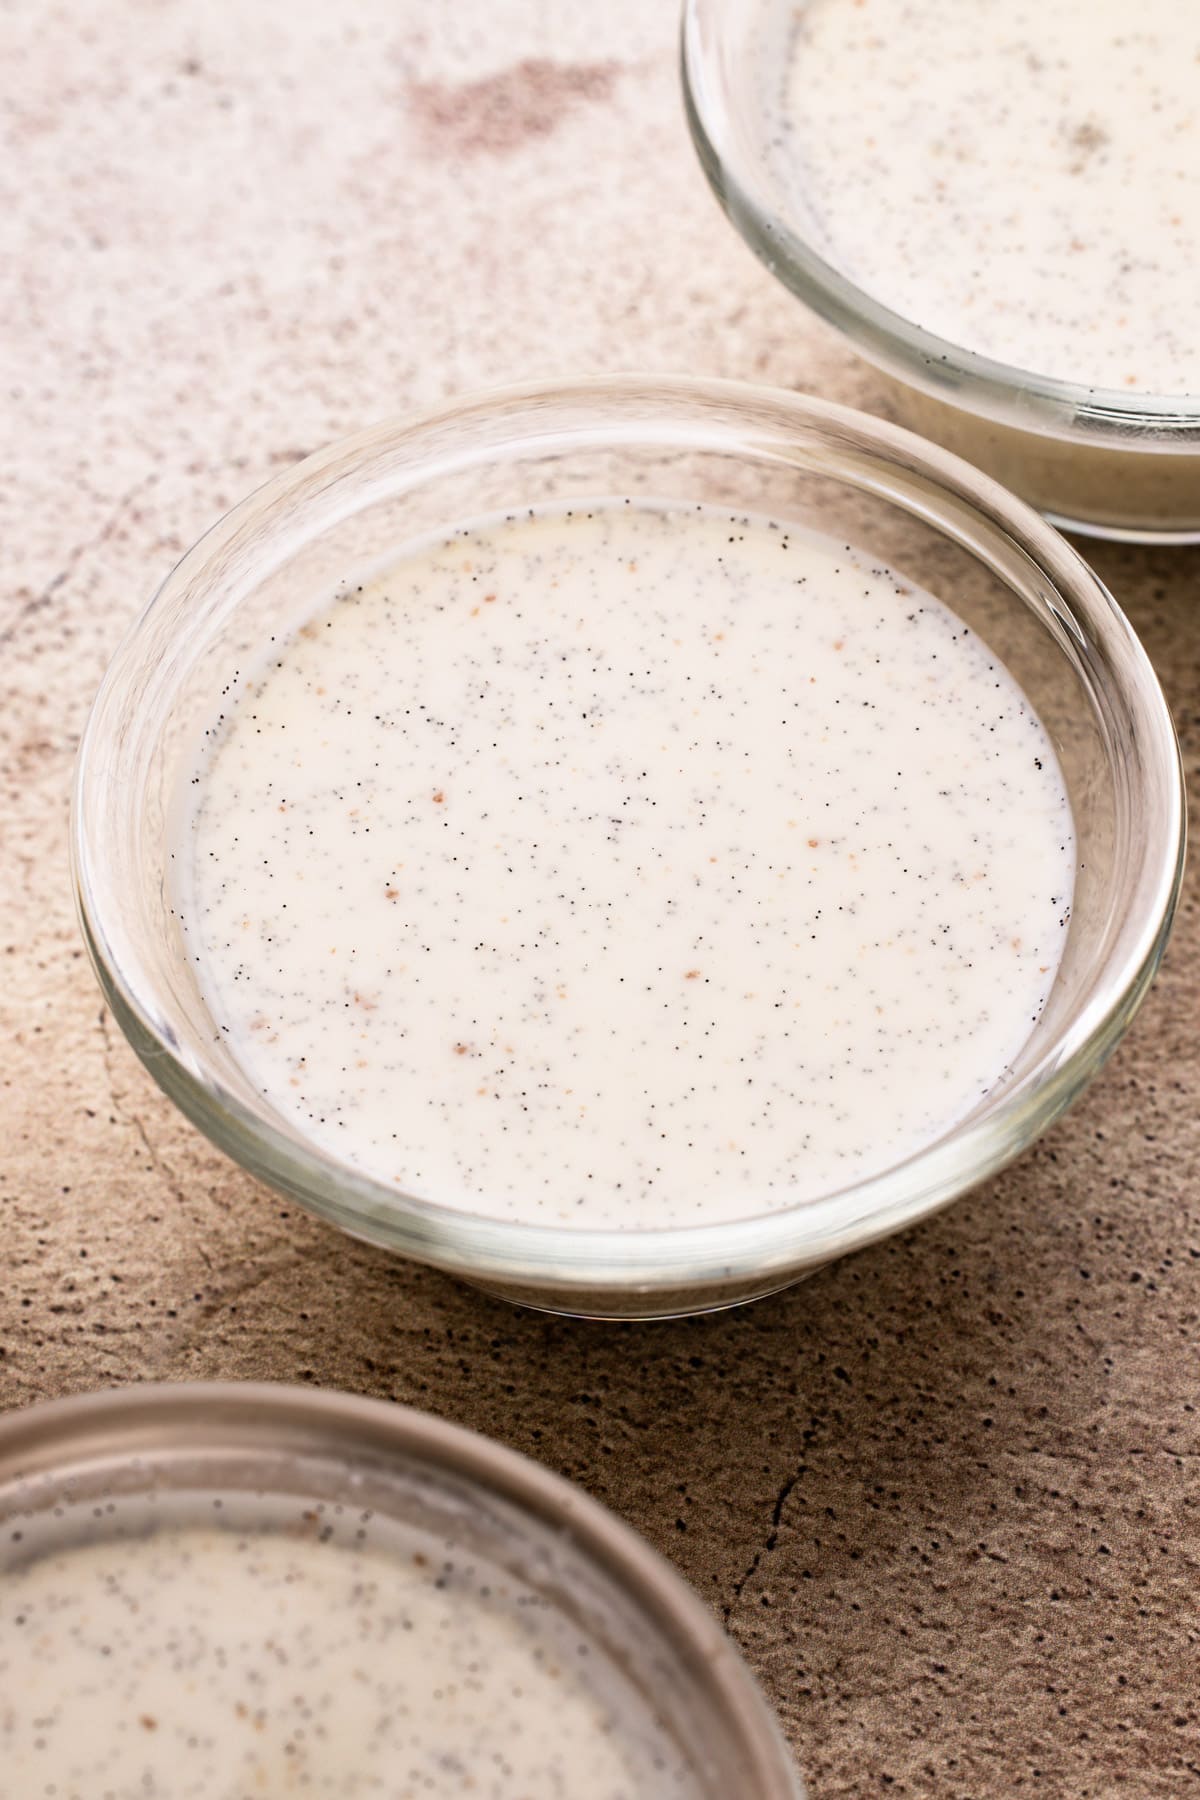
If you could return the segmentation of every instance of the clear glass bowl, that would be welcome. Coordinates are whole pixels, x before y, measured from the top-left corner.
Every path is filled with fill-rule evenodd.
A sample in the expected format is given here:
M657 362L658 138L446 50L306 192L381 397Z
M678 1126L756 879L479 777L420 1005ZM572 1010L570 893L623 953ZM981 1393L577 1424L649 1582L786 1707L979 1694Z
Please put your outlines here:
M1200 541L1200 399L1085 387L1010 367L939 337L887 307L848 280L818 252L813 224L803 216L802 200L784 188L767 155L762 96L765 67L782 53L780 32L794 10L777 0L683 0L682 71L687 119L704 172L728 217L753 251L783 284L885 373L893 402L904 421L991 473L1062 526L1091 535L1152 542Z
M774 1291L836 1256L911 1224L1007 1163L1062 1112L1116 1044L1148 986L1165 942L1180 880L1184 827L1179 751L1162 694L1137 639L1101 582L1053 527L982 474L911 434L863 415L781 392L707 380L612 378L571 386L507 390L363 433L310 457L238 506L182 560L125 639L104 679L80 749L71 836L79 911L90 951L111 1010L150 1072L185 1113L246 1168L344 1229L527 1304L586 1316L656 1317L717 1308ZM222 1042L182 947L167 871L198 735L217 712L230 666L252 667L267 640L300 620L343 578L434 527L531 503L608 494L731 505L845 537L939 595L993 648L1027 692L1058 747L1075 816L1081 865L1062 965L1042 1016L1007 1080L949 1134L887 1173L808 1203L724 1224L653 1230L576 1229L489 1219L399 1192L313 1146L256 1091Z
M802 1800L803 1790L772 1712L733 1644L687 1585L637 1534L571 1484L487 1438L395 1404L299 1388L247 1383L145 1385L33 1406L0 1418L0 1608L6 1569L70 1546L140 1537L150 1532L199 1526L277 1532L388 1549L389 1528L411 1526L513 1573L563 1616L616 1678L651 1705L694 1779L694 1791L715 1800Z

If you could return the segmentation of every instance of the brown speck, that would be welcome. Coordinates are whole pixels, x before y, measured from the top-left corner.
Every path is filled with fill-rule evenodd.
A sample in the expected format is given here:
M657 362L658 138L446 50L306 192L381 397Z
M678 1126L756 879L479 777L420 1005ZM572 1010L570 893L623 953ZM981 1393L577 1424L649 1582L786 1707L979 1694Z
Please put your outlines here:
M377 1009L377 1002L355 991L353 998L355 1005L366 1011L372 1011Z
M147 1714L142 1714L139 1721L142 1727L147 1731L155 1731L158 1727L158 1720L151 1715Z
M685 979L691 981L699 979L701 972L699 969L693 969L686 972Z
M385 889L385 896L389 901L393 901L398 898L398 890L394 887L389 887Z
M429 81L408 83L406 95L410 114L428 155L450 157L511 154L529 141L552 134L578 102L599 103L609 98L622 67L618 62L560 63L548 59L527 58L491 76L469 83Z
M1109 143L1109 134L1093 120L1086 120L1068 134L1068 143L1078 154L1070 166L1070 174L1080 174L1084 172L1088 159Z
M444 791L439 789L434 792L432 797L434 804L444 804L445 800Z
M810 837L807 841L809 847L814 849L818 847L820 840L814 837Z
M458 1042L453 1046L454 1054L460 1057L465 1056L469 1053L469 1047L466 1043Z
M1108 132L1094 121L1088 120L1082 123L1072 132L1070 140L1074 147L1087 153L1091 153L1108 143Z

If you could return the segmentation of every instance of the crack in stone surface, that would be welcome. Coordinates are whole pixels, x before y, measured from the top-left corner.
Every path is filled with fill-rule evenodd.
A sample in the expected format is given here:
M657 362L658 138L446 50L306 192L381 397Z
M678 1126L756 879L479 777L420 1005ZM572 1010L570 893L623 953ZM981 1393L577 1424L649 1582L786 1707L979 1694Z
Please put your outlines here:
M0 646L5 646L13 641L26 621L46 607L70 578L84 557L109 541L136 501L159 481L159 475L153 472L122 495L107 520L97 533L73 546L68 552L62 568L35 594L27 595L18 607L11 621L0 632Z
M743 1573L734 1583L729 1602L722 1607L723 1618L728 1623L735 1608L740 1601L743 1591L758 1569L764 1555L774 1551L778 1543L783 1511L806 1466L802 1464L785 1479L777 1491L772 1510L771 1524L763 1543L756 1551Z

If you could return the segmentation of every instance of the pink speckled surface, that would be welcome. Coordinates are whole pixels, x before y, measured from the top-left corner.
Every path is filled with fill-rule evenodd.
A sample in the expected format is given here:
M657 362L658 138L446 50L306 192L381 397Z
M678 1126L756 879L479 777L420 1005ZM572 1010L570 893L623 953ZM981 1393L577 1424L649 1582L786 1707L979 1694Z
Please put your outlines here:
M0 865L2 921L0 1405L145 1377L247 1376L320 1382L402 1399L487 1430L577 1480L644 1531L726 1619L780 1710L815 1796L1181 1796L1199 1783L1200 1265L1196 886L1190 885L1163 977L1132 1034L1084 1102L1018 1167L930 1224L740 1314L652 1328L595 1328L526 1315L330 1234L242 1176L173 1114L103 1013L72 917L64 847L69 769L89 700L121 631L176 556L229 502L305 450L381 415L501 379L635 367L763 377L872 406L875 380L799 312L721 221L687 146L676 87L674 6L357 0L353 7L158 0L0 8L4 435ZM1100 547L1093 558L1143 634L1174 707L1193 783L1200 743L1200 555Z

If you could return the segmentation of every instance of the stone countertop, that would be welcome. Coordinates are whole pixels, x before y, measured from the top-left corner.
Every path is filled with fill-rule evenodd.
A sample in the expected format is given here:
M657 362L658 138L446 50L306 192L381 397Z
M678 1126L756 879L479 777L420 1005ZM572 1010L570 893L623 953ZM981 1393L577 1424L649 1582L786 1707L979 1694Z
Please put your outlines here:
M1156 991L1117 1056L1071 1115L1004 1176L921 1228L834 1266L793 1291L728 1316L646 1327L596 1327L525 1314L337 1236L254 1184L187 1127L143 1073L101 1005L71 912L65 832L71 761L92 692L124 627L177 556L223 508L285 463L362 423L474 386L533 376L635 368L758 377L878 407L876 382L775 286L721 219L689 150L677 92L673 0L569 8L538 0L359 0L352 6L148 0L14 2L0 12L7 152L0 166L5 382L0 847L3 904L0 1405L143 1378L248 1377L327 1384L395 1398L484 1429L586 1486L661 1548L726 1622L781 1712L815 1796L1180 1796L1199 1778L1200 1126L1197 1109L1199 924L1193 880ZM1200 744L1199 553L1094 546L1093 560L1140 630L1171 699L1193 781Z

